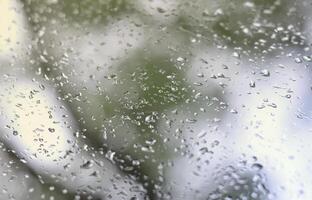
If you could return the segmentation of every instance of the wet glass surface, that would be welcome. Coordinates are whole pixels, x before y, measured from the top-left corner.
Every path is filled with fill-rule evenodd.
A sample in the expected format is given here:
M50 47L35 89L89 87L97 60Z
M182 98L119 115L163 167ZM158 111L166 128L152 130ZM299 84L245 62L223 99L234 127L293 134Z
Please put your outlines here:
M182 200L186 199L217 200L312 200L312 194L312 125L311 35L312 27L311 17L312 3L307 0L273 0L227 1L199 0L195 1L177 0L13 0L0 0L0 170L0 199L38 199L61 200L118 199Z

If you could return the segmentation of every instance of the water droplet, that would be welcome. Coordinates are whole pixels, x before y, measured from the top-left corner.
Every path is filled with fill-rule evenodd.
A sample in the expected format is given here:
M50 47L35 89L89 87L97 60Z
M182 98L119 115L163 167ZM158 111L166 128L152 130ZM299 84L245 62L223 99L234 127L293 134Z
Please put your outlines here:
M239 112L237 110L233 109L232 109L229 111L233 114L237 114Z
M194 119L186 119L185 121L188 123L194 123L198 120Z
M312 60L311 56L303 56L303 60L307 62L311 62Z
M14 130L13 131L13 135L16 136L18 135L18 131Z
M238 52L234 52L233 55L233 57L238 58L240 57L240 54Z
M132 160L132 164L135 166L139 166L140 165L140 161L138 160Z
M263 76L267 76L266 77L270 76L270 74L269 70L265 69L264 68L261 72L262 77Z
M45 86L42 84L40 84L39 87L41 90L45 90Z
M116 152L110 150L106 153L105 157L110 160L110 161L114 163L114 157L116 153Z
M271 103L267 105L271 107L273 108L277 108L277 105L275 103Z
M263 167L262 165L258 163L254 163L253 165L252 163L252 169L256 171L260 171Z
M202 138L206 136L205 135L208 133L205 131L203 131L198 134L198 138Z
M159 13L165 13L166 11L162 8L158 7L157 10Z
M214 13L215 16L219 15L223 15L224 12L223 11L220 7L219 9L217 9Z
M180 57L179 56L176 60L179 62L183 62L184 60L184 58Z
M48 128L48 131L52 133L56 132L55 131L55 129L53 128Z
M250 81L249 86L253 88L256 86L255 82L254 81Z
M225 75L221 73L218 73L217 76L219 78L225 78Z
M198 75L197 73L197 77L203 78L204 76L204 74L203 73L199 73Z
M295 57L295 62L298 63L302 63L302 61L298 56L296 59Z
M85 169L90 169L93 165L93 161L91 160L89 160L85 162L79 167Z
M151 115L149 115L145 117L145 122L149 123L154 121L153 116Z

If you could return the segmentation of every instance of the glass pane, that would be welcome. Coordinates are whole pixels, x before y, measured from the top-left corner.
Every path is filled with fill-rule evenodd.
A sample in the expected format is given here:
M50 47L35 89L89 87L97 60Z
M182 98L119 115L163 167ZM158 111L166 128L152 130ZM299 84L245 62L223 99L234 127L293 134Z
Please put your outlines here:
M188 199L211 200L311 200L312 196L311 128L312 110L311 49L312 31L311 14L312 4L307 0L248 0L226 1L200 0L196 1L176 0L65 0L0 0L0 126L1 134L0 169L2 173L0 199L47 199L51 200L118 199L168 199L177 200Z

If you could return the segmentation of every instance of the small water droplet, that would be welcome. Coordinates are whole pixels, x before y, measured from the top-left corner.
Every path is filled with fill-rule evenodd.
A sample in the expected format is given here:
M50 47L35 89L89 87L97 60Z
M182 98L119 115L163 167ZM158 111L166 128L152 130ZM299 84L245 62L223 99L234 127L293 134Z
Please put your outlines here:
M48 131L52 133L56 132L55 131L55 129L53 128L48 128Z
M302 60L298 57L296 57L295 60L296 63L302 63Z
M275 103L271 103L267 105L271 107L273 108L277 108L277 105Z
M215 16L219 15L223 15L224 12L223 11L221 8L218 8L214 13Z
M151 115L149 115L145 117L145 122L149 123L154 121L153 116Z
M18 135L18 131L14 130L13 133L14 136L17 136Z
M183 62L184 60L184 58L180 57L179 56L176 60L179 62Z
M89 160L85 162L79 167L85 169L90 169L93 165L93 161L91 160Z
M221 73L218 73L217 76L219 78L225 78L225 75Z
M263 167L262 165L258 163L254 163L253 165L252 163L252 169L256 171L260 171Z
M311 62L312 60L311 56L303 56L303 60L307 62Z
M261 72L262 77L263 76L267 76L266 77L270 76L270 74L269 70L265 69L264 68Z
M204 76L204 74L203 73L199 73L198 75L197 73L197 77L203 78Z
M135 166L139 166L140 165L140 161L138 160L132 160L132 164Z
M185 121L188 123L194 123L198 120L194 119L186 119Z
M240 54L238 52L234 52L233 55L233 57L238 58L240 57Z
M197 138L202 138L206 136L207 132L205 131L200 132L197 136L199 137Z
M114 160L114 155L115 157L116 152L110 150L106 153L105 157L108 158L112 163L116 162Z
M253 88L256 86L255 82L254 81L250 81L249 86Z
M239 112L237 110L233 109L232 109L229 111L233 114L237 114Z
M162 8L158 7L157 10L159 13L165 13L166 11Z
M210 78L215 79L217 79L217 76L213 74L210 76Z
M45 86L42 84L40 84L39 87L41 90L45 90Z

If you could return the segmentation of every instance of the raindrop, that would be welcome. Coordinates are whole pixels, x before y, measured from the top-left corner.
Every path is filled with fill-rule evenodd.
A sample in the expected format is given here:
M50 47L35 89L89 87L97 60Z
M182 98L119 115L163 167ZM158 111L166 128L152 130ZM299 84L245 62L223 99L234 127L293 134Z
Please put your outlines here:
M166 11L162 8L158 7L157 10L159 13L165 13Z
M250 81L249 86L253 88L256 86L255 82L254 81Z
M179 62L183 62L185 59L181 57L178 57L177 60Z
M52 133L56 132L55 131L55 129L53 128L48 128L48 131Z
M234 52L233 55L233 57L238 58L240 57L240 54L238 52Z
M237 114L239 112L237 110L233 109L232 109L229 111L233 114Z
M295 62L298 63L302 63L302 61L298 56L296 59L295 57Z
M151 115L149 115L145 117L145 122L150 123L150 122L154 122L153 116Z
M14 130L13 131L13 135L16 136L18 135L18 131Z
M262 165L258 163L254 163L253 165L252 163L252 169L256 171L260 171L263 167Z
M266 77L270 76L270 72L266 69L263 69L261 72L262 77L263 76L267 76Z
M185 121L188 123L194 123L198 120L194 119L186 119Z
M89 161L86 161L79 167L85 169L90 169L93 165L93 161L91 160L87 160Z
M312 60L311 56L303 56L303 60L307 62L311 62Z

